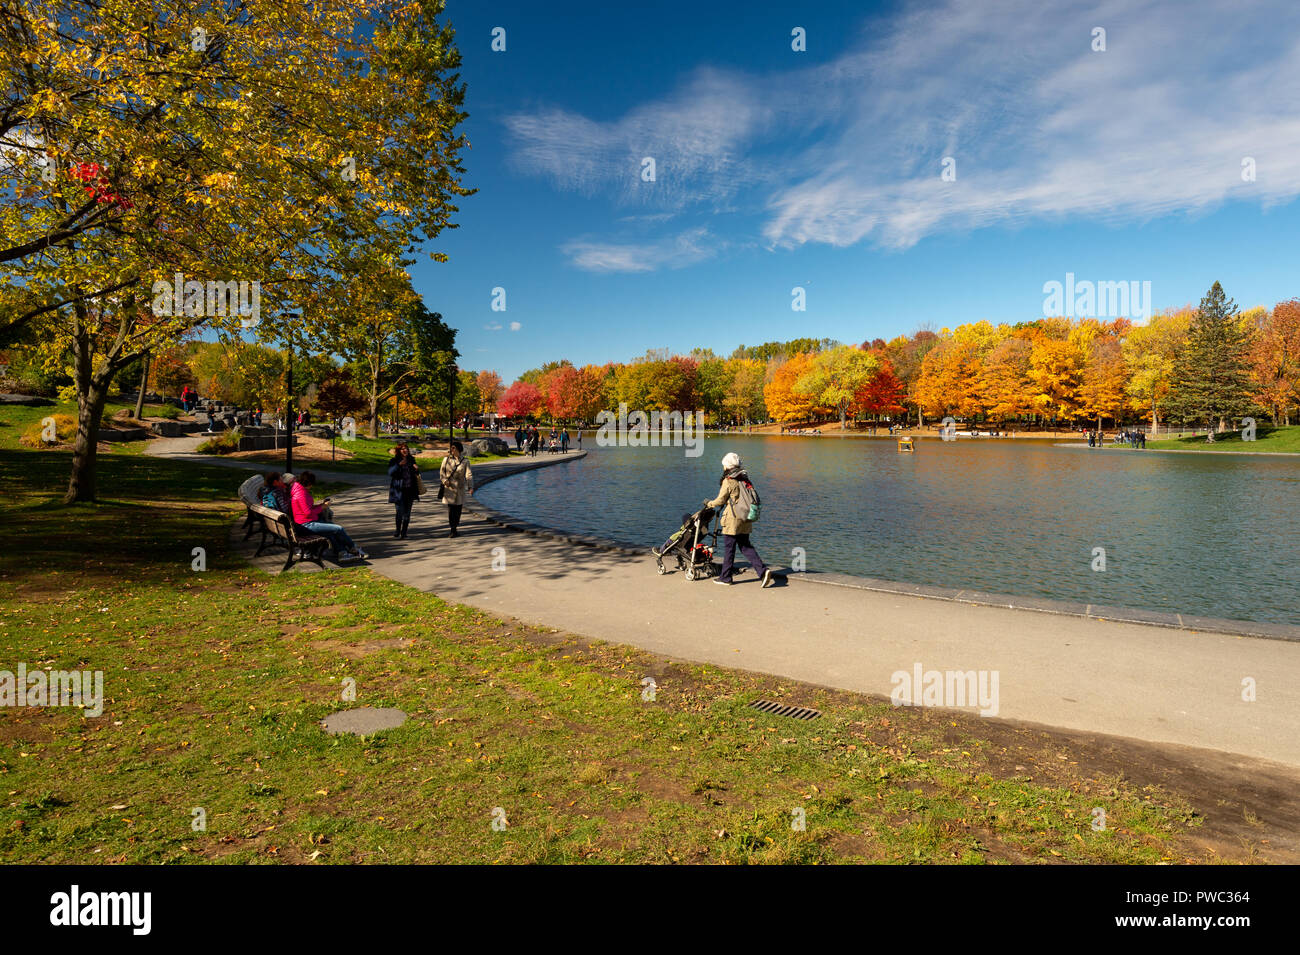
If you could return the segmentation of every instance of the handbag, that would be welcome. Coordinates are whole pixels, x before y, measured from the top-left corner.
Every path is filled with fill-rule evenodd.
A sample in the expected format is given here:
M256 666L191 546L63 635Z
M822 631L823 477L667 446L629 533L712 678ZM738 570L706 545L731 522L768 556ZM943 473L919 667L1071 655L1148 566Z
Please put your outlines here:
M425 492L425 485L422 478L418 472L415 473L415 483L417 496L422 496Z

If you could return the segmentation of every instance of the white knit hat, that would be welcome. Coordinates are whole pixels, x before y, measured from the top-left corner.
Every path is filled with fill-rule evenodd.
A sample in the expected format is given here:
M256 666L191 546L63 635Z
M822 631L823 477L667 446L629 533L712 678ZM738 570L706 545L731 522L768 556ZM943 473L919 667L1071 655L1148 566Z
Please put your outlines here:
M739 467L742 462L738 454L734 452L728 452L722 459L721 463L724 470Z

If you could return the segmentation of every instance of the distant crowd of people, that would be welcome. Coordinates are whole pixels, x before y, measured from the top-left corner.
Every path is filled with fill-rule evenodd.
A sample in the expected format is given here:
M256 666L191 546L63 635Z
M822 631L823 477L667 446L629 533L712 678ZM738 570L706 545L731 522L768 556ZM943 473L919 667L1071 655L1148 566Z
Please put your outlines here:
M1146 441L1146 433L1137 429L1116 431L1113 444L1126 444L1135 449L1145 449ZM1103 432L1090 430L1087 434L1088 447L1102 447L1105 442L1105 436Z
M567 427L558 432L555 428L551 429L548 436L544 439L537 426L518 427L514 434L516 449L522 453L534 456L543 449L550 453L566 453L570 450L571 440ZM580 429L577 433L576 450L582 450L582 434Z

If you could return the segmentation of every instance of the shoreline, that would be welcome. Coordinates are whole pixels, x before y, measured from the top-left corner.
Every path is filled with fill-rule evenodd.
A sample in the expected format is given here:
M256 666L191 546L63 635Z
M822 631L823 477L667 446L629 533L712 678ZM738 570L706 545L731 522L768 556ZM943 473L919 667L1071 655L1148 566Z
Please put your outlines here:
M950 588L833 572L795 572L784 566L771 569L789 581L1014 610L1232 636L1300 643L1300 626L1275 622L1239 620L1089 603L1065 599L1022 596L982 591L968 588ZM650 554L649 547L604 536L569 531L524 520L496 510L471 495L466 510L502 529L565 543L584 546L628 557L644 557ZM501 470L476 483L476 491L491 482L544 465L536 464L531 467Z

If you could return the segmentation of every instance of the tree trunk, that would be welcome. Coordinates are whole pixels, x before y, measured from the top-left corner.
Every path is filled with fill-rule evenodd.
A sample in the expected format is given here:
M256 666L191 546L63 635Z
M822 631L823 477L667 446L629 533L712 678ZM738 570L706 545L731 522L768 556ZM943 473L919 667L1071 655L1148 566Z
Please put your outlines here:
M108 394L107 382L99 380L103 377L97 374L84 391L79 388L78 401L78 427L75 442L72 471L68 488L63 503L93 502L96 498L97 432Z
M140 420L143 414L151 361L151 355L147 353L143 356L142 363L142 374L134 416L136 420Z
M369 429L371 438L376 439L379 437L379 428L378 417L379 401L377 375L372 378L369 399Z

